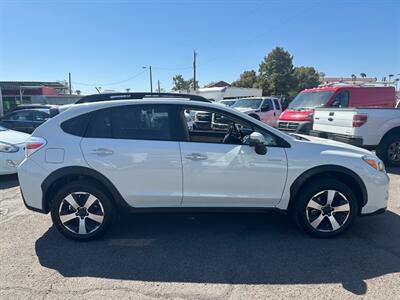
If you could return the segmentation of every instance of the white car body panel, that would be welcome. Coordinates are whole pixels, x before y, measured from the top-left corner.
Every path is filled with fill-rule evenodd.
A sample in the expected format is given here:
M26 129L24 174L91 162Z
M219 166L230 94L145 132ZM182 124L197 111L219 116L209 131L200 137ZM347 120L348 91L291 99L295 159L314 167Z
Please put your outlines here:
M176 207L181 205L182 197L182 166L179 146L179 142L168 141L162 142L158 141L144 140L115 139L115 140L95 138L83 138L81 144L82 151L88 165L92 168L107 176L124 198L128 204L134 207ZM97 149L103 149L104 151L96 152ZM110 154L106 154L108 150Z
M314 117L313 130L324 132L340 134L347 136L350 138L362 138L363 146L377 146L388 131L396 127L400 128L400 109L364 108L335 109L329 108L315 109ZM367 122L360 127L352 127L353 115L360 114L367 115Z
M256 155L252 147L220 144L204 143L129 140L122 141L116 140L99 143L65 133L59 126L62 122L78 115L103 108L125 105L146 104L175 104L186 105L188 101L175 99L147 100L120 100L74 105L36 129L32 136L45 138L47 142L46 146L37 151L22 162L18 169L18 174L25 201L28 206L39 210L43 208L41 184L53 171L66 167L80 166L99 170L103 175L111 180L123 195L128 205L140 207L175 207L179 206L236 207L274 207L287 210L290 197L290 187L301 174L314 167L329 165L344 167L356 173L365 185L368 195L368 202L362 209L362 213L372 213L387 206L389 178L385 172L375 170L361 159L365 155L374 156L372 152L342 143L305 136L306 140L298 140L233 109L210 103L200 103L193 101L189 104L200 109L212 108L225 111L252 122L287 141L292 146L288 148L268 147L267 155ZM115 156L94 157L88 152L97 147L111 147ZM185 155L199 152L206 155L208 159L199 161L185 160ZM51 154L51 163L45 160L47 149L64 149ZM56 156L62 153L63 159Z
M253 148L247 145L216 144L206 143L181 142L184 184L183 206L194 207L271 207L279 202L285 185L287 168L286 155L284 149L271 147L265 156L256 154ZM187 158L194 154L202 155L205 159L194 160Z

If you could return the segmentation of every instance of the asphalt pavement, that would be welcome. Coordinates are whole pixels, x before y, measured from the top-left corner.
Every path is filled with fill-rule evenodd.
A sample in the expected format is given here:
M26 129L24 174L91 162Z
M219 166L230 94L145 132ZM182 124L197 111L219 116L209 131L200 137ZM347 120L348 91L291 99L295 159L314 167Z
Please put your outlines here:
M66 239L57 232L51 223L50 216L31 212L23 206L16 176L0 176L0 299L82 299L97 299L101 297L112 299L237 299L295 298L300 299L322 298L341 299L353 298L382 299L400 299L400 169L390 169L391 184L389 208L385 214L359 218L352 229L341 236L331 239L318 239L307 236L292 223L289 217L279 212L253 213L198 213L138 214L119 218L105 238L90 242L76 242Z

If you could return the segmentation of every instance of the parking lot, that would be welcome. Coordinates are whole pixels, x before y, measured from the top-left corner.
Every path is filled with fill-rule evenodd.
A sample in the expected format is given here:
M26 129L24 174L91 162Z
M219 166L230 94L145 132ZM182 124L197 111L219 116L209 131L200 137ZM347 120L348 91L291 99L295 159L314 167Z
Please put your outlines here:
M42 215L27 210L23 205L16 176L2 176L0 183L0 230L2 240L0 246L0 298L42 298L46 299L69 298L106 298L165 299L195 298L200 299L301 298L351 298L359 296L376 299L398 299L400 292L400 169L390 169L391 192L388 212L382 215L359 219L352 230L339 237L327 240L311 238L295 227L288 217L277 212L250 214L224 214L220 213L198 214L142 214L118 219L112 230L102 240L80 243L65 239L52 227L49 215Z

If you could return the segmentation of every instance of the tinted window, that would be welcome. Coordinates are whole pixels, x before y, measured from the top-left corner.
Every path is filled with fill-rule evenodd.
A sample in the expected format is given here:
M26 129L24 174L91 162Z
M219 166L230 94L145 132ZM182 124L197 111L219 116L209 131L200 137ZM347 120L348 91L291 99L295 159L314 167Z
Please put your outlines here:
M29 111L20 111L13 113L6 118L5 118L6 120L19 121L31 121L32 119L31 112Z
M39 122L43 122L47 120L49 118L49 114L46 113L41 111L32 111L32 117L33 121Z
M348 107L349 101L349 93L346 91L342 91L336 95L334 100L331 105L333 107L338 107L343 108Z
M262 108L268 108L266 109L271 110L273 109L273 105L271 99L265 99L261 107Z
M279 101L277 99L273 99L275 106L275 107L278 111L280 108Z
M85 133L88 122L90 118L90 114L85 114L73 118L64 122L61 124L61 128L66 132L70 134L83 137Z
M85 136L87 137L96 138L112 138L111 117L111 113L112 109L100 109L102 110L95 111L90 114L93 116L91 116L89 125Z
M112 117L113 127L113 138L130 139L161 140L171 140L171 130L169 112L168 107L163 105L131 105L133 106L118 107L113 109Z

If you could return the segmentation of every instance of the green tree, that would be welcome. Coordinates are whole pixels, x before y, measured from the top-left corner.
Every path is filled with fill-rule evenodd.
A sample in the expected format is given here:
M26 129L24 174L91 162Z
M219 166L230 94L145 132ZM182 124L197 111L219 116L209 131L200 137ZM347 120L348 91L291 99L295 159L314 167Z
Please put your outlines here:
M295 67L294 70L293 74L295 82L295 87L294 92L297 93L305 89L313 88L318 86L320 83L319 78L320 76L318 72L312 67L306 67L302 66L300 67Z
M172 91L186 90L186 91L191 89L189 88L193 88L193 78L188 80L185 80L182 75L178 74L173 77L173 84ZM196 86L198 86L198 81L196 81Z
M367 77L366 73L360 73L360 77L362 78L366 78Z
M232 86L236 87L249 88L253 88L257 81L257 75L255 71L253 70L249 70L251 71L244 71L244 72L240 74L240 78L232 83Z
M282 94L287 95L294 85L293 68L292 57L289 52L280 47L276 47L264 58L259 67L259 79L257 80L258 84L262 84L264 93L264 88L267 88L269 94L278 95Z

